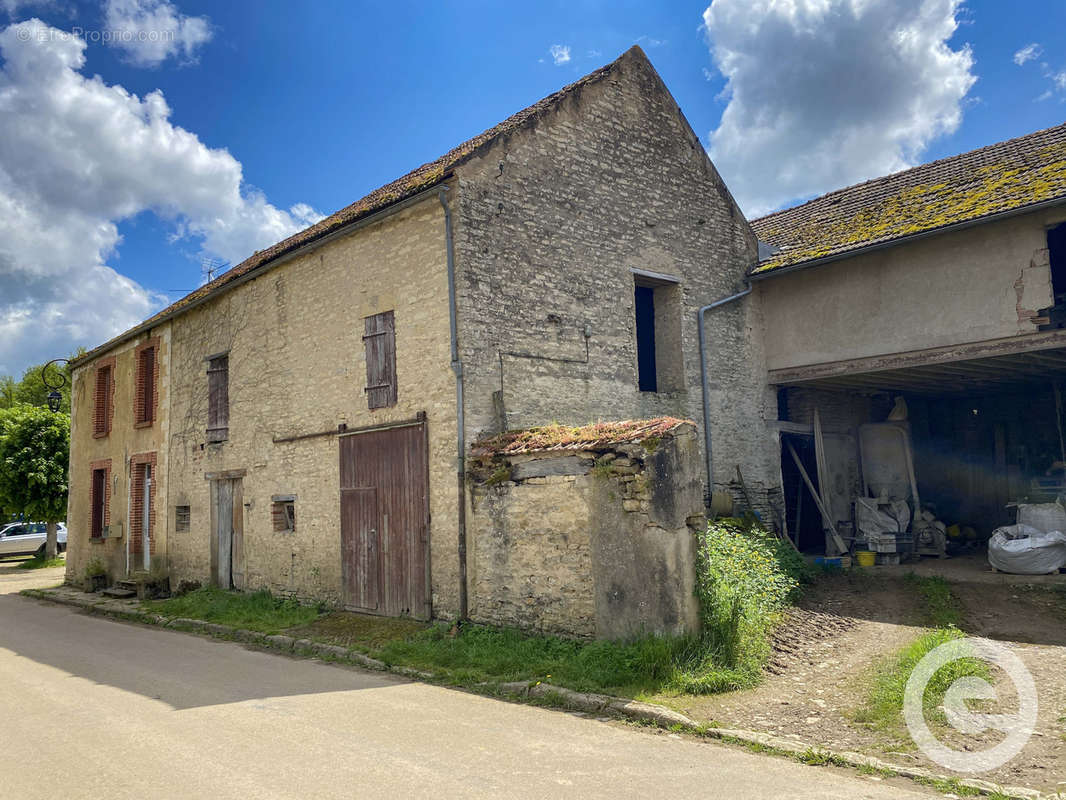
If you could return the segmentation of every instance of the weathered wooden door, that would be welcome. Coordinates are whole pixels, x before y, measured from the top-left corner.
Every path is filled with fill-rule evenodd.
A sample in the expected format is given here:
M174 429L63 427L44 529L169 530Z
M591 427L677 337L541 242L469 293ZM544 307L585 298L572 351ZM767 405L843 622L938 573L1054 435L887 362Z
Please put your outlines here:
M220 588L227 589L233 588L240 590L244 588L243 509L242 480L238 479L220 479L214 481L215 506L214 510L215 528L215 582Z
M346 435L340 438L341 549L344 601L348 608L391 616L410 616L426 620L430 615L428 584L428 469L425 425L419 423Z

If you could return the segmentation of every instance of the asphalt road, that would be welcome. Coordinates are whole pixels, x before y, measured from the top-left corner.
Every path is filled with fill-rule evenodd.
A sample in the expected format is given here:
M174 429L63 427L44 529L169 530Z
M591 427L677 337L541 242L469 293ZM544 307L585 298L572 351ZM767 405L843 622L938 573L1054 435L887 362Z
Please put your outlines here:
M653 733L559 712L507 703L376 674L246 649L239 645L96 618L14 594L31 585L54 585L62 574L19 574L4 564L0 574L0 797L22 800L68 798L219 798L530 797L872 798L928 797L927 793L838 770L814 767L687 738Z

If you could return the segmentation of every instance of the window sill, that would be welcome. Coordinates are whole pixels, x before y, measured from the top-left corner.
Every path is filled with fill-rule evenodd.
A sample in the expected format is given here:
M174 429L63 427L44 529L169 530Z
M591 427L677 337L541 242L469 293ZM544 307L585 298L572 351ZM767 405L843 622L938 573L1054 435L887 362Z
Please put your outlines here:
M135 422L133 427L136 429L151 428L154 424L154 419L145 421Z
M102 433L98 433L94 432L93 437L95 439L101 439L108 438L110 431Z
M103 543L107 541L107 538L99 536L89 538L90 543Z

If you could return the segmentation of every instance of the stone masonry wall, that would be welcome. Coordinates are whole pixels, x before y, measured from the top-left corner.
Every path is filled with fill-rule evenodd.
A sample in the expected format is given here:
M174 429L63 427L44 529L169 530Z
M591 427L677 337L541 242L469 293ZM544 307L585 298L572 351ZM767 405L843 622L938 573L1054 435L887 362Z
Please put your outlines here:
M644 55L636 48L617 62L606 77L577 89L557 106L457 169L458 191L454 197L461 351L464 362L468 440L481 433L557 421L576 425L604 419L644 418L667 414L703 423L695 310L738 289L756 258L756 239L679 109ZM728 488L740 463L750 490L765 503L767 490L780 485L779 456L765 420L776 420L776 395L766 389L760 313L750 297L707 315L708 359L717 488ZM633 268L680 278L680 331L683 384L678 391L651 393L637 390Z
M470 614L475 621L572 636L623 639L649 632L676 633L698 629L698 610L694 594L694 528L703 524L698 442L693 425L655 442L570 451L543 451L530 454L486 459L473 463L471 475L472 512L469 519L470 559Z
M433 612L450 617L458 610L455 391L450 362L449 316L443 214L435 196L402 212L315 249L174 320L168 517L173 519L175 505L190 505L190 530L170 537L170 554L174 579L210 580L210 484L204 475L243 469L245 587L337 603L342 600L338 438L330 435L280 443L273 440L325 431L406 420L425 410L429 441L430 544ZM394 407L367 410L363 317L389 310L395 311L398 402ZM208 392L205 356L229 351L229 438L222 444L206 443ZM296 532L275 531L271 503L274 495L295 495Z

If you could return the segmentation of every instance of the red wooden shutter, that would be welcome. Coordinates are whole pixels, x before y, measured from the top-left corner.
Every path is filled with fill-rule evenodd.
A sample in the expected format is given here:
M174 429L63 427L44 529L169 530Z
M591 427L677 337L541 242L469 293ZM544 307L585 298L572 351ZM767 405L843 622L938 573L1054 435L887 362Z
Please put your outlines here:
M109 433L111 417L110 411L111 393L111 366L98 366L96 372L96 382L94 396L94 416L93 420L94 430L94 436L99 437L105 436Z
M365 347L367 382L365 389L370 409L392 406L396 404L398 396L396 376L396 360L394 312L390 311L364 318L365 332L363 338Z
M208 442L220 442L228 439L228 355L222 355L209 360L208 375L209 402L207 436Z
M155 346L140 349L138 358L136 388L137 393L135 405L135 422L142 425L149 424L154 421L155 392Z
M105 516L106 470L102 469L92 469L91 499L91 538L98 538L102 537Z

